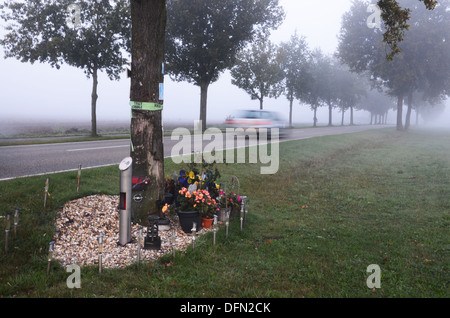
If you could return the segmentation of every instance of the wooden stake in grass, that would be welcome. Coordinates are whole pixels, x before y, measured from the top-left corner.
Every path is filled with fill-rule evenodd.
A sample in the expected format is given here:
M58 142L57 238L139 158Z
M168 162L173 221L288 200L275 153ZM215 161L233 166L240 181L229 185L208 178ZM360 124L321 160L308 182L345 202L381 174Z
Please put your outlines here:
M247 196L241 196L241 202L243 206L244 210L243 219L244 226L245 225L248 211L248 207L249 201Z
M17 234L17 229L19 217L19 210L21 210L17 207L15 208L14 221L14 234L15 238Z
M53 241L52 240L49 244L48 258L47 271L47 275L49 275L51 263L53 257L54 247L55 242Z
M141 245L143 234L143 230L142 225L139 230L139 236L137 246L137 263L140 264L141 256Z
M227 209L226 214L226 223L225 221L226 229L226 238L228 238L229 226L230 215L230 211Z
M78 167L77 185L77 193L79 192L80 186L81 170L82 165L80 164Z
M216 238L218 223L218 216L216 215L214 215L213 230L213 244L215 247L216 243Z
M8 252L9 240L10 224L11 226L10 220L12 213L13 212L8 212L6 218L5 238L5 251L6 255Z
M102 261L103 243L103 236L101 233L98 238L98 252L99 270L100 275L102 272Z
M240 218L240 229L242 232L243 228L244 214L244 203L245 202L241 201L241 205Z
M49 178L47 178L46 181L45 186L44 201L44 208L46 208L47 200L48 196L50 196L48 189L49 191Z
M196 234L197 228L196 230L197 223L195 222L193 222L193 227L191 231L192 231L192 246L194 250L195 247L196 238Z

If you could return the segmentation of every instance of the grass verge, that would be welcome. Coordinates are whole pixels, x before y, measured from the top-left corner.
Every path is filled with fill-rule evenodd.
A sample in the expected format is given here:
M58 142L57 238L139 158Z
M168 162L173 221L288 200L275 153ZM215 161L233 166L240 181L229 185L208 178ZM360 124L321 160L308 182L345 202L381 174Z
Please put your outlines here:
M260 164L236 164L220 165L223 181L234 175L240 179L240 194L250 197L250 208L245 230L240 232L238 219L232 222L228 240L223 230L218 232L217 245L213 247L211 234L204 236L197 242L196 249L164 257L153 263L130 266L125 269L106 269L100 276L96 267L82 267L81 289L69 289L65 281L70 274L57 264L53 265L50 276L46 274L47 246L53 235L53 221L56 213L67 201L96 193L117 194L119 181L118 166L83 171L81 193L76 193L76 171L50 176L50 197L47 208L43 208L45 176L11 180L0 182L0 210L2 214L18 205L21 214L17 238L12 235L7 256L2 249L0 258L0 297L223 297L227 298L266 297L448 297L450 201L450 134L418 131L401 133L389 129L339 136L329 136L280 144L280 169L276 175L260 175ZM367 266L377 264L381 269L381 289L367 288ZM169 176L182 167L166 160L166 171ZM5 247L4 235L0 239L0 247Z

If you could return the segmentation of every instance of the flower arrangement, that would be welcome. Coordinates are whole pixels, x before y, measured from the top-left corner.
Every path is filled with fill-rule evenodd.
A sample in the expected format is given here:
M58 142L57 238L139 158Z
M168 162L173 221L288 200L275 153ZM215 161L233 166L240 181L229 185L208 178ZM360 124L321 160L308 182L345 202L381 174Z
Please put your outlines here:
M216 180L220 174L216 168L215 172L203 170L201 174L196 170L187 171L185 170L180 170L179 176L177 181L180 186L185 188L189 188L190 186L195 184L197 189L207 190L212 197L218 197L220 185L216 184Z
M179 192L177 199L179 205L179 209L183 211L198 211L203 217L208 218L212 218L214 214L218 211L218 203L215 199L211 198L210 193L206 190L196 190L191 193L187 188L183 187ZM174 207L174 205L165 204L162 209L162 213L169 214Z
M221 207L229 207L230 209L235 208L240 208L242 200L240 196L238 195L233 191L226 193L224 191L220 191L220 203Z
M169 204L165 203L165 204L162 208L162 213L167 216L171 214L172 210L173 209L171 209Z
M177 180L180 185L187 188L192 184L196 184L198 189L208 190L213 197L218 197L218 192L219 186L215 181L221 177L219 170L216 166L216 162L210 162L206 161L204 157L199 153L193 155L197 158L189 164L186 170L180 170L179 176ZM214 155L214 151L211 153Z

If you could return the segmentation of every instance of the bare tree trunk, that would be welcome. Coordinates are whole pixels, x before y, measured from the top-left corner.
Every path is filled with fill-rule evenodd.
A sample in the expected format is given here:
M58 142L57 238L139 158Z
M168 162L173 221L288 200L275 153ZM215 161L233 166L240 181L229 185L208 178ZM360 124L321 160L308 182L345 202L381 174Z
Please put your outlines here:
M317 106L314 106L314 117L313 119L314 123L313 127L317 127L317 120L318 122L317 115Z
M416 126L419 126L419 106L416 106L415 110L416 112Z
M403 95L399 95L398 97L397 104L397 130L403 130Z
M200 83L201 92L200 109L200 118L199 118L202 124L202 131L203 133L206 129L207 113L207 96L208 92L209 82L202 82L204 83Z
M164 161L162 123L162 101L159 95L159 88L164 78L162 71L164 56L166 18L166 0L131 0L132 31L132 65L130 96L132 102L148 103L150 109L144 108L140 110L136 108L132 110L131 130L131 139L132 143L131 156L133 160L132 168L134 183L139 183L139 189L133 189L132 216L132 221L147 224L147 215L160 215L160 209L158 203L164 199ZM147 183L142 182L147 179Z
M412 93L411 91L408 95L408 107L405 122L405 130L408 130L410 126L411 118L412 108L412 104L413 96L412 98Z
M91 96L91 136L93 137L97 137L97 126L96 109L96 105L98 97L97 91L98 85L98 70L96 66L95 65L92 71L93 84Z
M352 107L350 107L350 125L354 125L354 108Z
M289 118L289 127L292 128L293 126L293 98L291 95L290 99L290 103Z
M342 109L342 113L341 122L341 126L345 125L344 124L344 121L345 111L343 107Z
M329 109L329 122L328 126L332 126L332 108L331 103L328 103Z

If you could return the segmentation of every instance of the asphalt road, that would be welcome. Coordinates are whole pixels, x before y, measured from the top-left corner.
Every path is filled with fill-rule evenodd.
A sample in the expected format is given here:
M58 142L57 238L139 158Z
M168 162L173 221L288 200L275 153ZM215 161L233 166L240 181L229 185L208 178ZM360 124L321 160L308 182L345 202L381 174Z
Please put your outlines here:
M49 174L66 171L77 171L80 164L85 169L119 164L124 158L130 156L130 141L126 139L118 140L77 142L16 146L6 146L0 147L0 181L22 177ZM379 125L370 126L361 126L323 127L287 130L290 132L280 142L292 140L298 140L329 135L338 135L388 127ZM180 145L180 140L171 140L171 137L165 137L164 141L165 157L172 157L172 147L175 145ZM203 145L208 145L211 141L205 140Z

